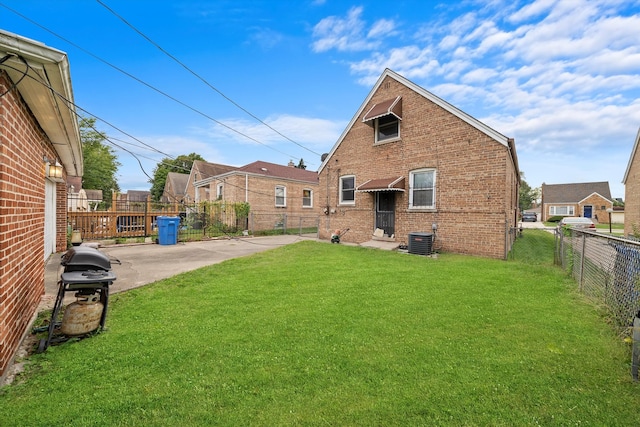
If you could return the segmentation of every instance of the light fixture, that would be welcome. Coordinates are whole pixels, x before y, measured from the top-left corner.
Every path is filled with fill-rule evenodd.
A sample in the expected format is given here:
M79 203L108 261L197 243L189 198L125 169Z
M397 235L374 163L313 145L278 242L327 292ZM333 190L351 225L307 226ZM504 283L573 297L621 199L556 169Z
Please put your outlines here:
M45 177L55 182L64 182L63 175L63 169L61 164L56 160L52 160L44 156L43 160L45 164Z

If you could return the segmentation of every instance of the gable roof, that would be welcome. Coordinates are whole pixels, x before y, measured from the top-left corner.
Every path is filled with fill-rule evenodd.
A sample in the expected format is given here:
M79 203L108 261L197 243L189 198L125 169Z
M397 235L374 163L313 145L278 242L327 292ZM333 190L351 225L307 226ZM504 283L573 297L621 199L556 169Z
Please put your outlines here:
M318 175L316 172L298 168L291 166L285 166L262 161L257 161L241 167L237 169L237 172L248 173L269 177L278 178L301 181L317 184L318 182Z
M83 176L83 164L82 149L72 90L69 61L66 53L49 47L39 42L22 37L12 33L0 30L0 57L8 56L0 66L1 69L7 73L43 130L48 136L68 175L75 176Z
M189 178L189 174L185 174L173 172L169 172L167 176L166 184L165 185L165 190L168 184L173 190L174 196L184 196L186 193L186 188Z
M374 95L378 90L384 80L388 77L393 79L417 93L485 134L509 149L516 169L519 170L513 139L507 137L440 98L393 71L386 68L347 126L322 163L318 171L319 174L328 163L333 154L342 142L351 128L352 128ZM384 104L389 103L386 113L382 111L381 115L390 114L389 108L393 105L402 105L400 101L394 103L393 99L376 104L375 108Z
M545 204L552 203L578 203L595 193L610 201L611 201L611 196L608 182L589 182L585 183L555 184L542 184L542 195Z
M192 167L191 174L197 173L200 176L194 175L194 183L207 182L213 180L216 176L224 174L237 169L235 166L224 165L224 164L211 163L204 161L198 160L194 160Z
M638 150L640 143L640 127L637 134L634 145L632 149L628 164L622 181L623 184L626 184L627 179L632 165L635 159L636 154L638 154Z

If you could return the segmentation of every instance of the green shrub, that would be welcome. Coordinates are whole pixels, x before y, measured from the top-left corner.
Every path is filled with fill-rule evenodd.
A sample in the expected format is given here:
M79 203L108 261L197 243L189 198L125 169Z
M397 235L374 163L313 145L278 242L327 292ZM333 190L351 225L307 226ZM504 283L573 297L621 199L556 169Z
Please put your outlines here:
M552 216L545 221L550 222L552 222L557 223L561 221L563 217L564 216Z

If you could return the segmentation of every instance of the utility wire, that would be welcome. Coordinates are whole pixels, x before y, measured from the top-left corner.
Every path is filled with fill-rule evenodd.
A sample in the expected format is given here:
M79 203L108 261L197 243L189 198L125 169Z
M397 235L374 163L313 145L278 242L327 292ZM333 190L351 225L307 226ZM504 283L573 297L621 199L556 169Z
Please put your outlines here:
M194 112L239 135L279 153L291 158L298 159L298 157L290 155L258 140L224 123L219 121L203 112L183 102L163 91L144 81L124 70L114 65L58 34L0 2L0 5L33 24L64 41L97 60L114 69L143 85Z
M133 25L107 5L102 0L97 0L97 2L146 40L194 76L229 102L245 113L287 140L317 156L321 156L322 155L306 147L285 135L265 122L230 98L189 67L163 48L149 37Z
M34 69L30 65L27 61L22 58L27 68L20 80L21 81L26 77L30 78L49 89L55 96L61 99L69 110L78 117L82 119L83 117L76 112L73 107L97 119L126 136L145 146L140 148L147 147L152 150L169 158L174 158L174 157L157 149L135 137L106 120L94 115L90 112L68 99L63 95L58 92ZM103 136L107 142L131 155L137 161L142 172L153 182L153 179L146 171L141 162L139 157L149 158L148 157L140 156L133 152L116 143L110 138L93 126L88 126L93 130ZM216 181L222 182L226 185L247 191L254 194L271 197L273 194L253 190L218 179L214 174L213 176L206 176L202 179L212 178ZM12 66L2 63L1 66L12 69L16 71L22 71ZM28 69L32 71L41 79L37 79L28 73ZM176 165L160 161L158 164L164 164L173 167ZM293 200L293 196L288 196L284 198ZM136 146L129 142L119 141L127 144ZM180 168L186 171L186 168ZM16 83L13 87L17 87Z

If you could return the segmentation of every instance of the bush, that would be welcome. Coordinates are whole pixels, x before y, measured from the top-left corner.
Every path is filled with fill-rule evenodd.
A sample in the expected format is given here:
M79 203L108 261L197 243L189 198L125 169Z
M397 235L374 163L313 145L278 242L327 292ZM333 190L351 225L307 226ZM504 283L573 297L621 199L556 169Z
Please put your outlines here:
M547 222L554 222L556 223L561 221L563 217L564 216L553 216L549 218L548 217Z

